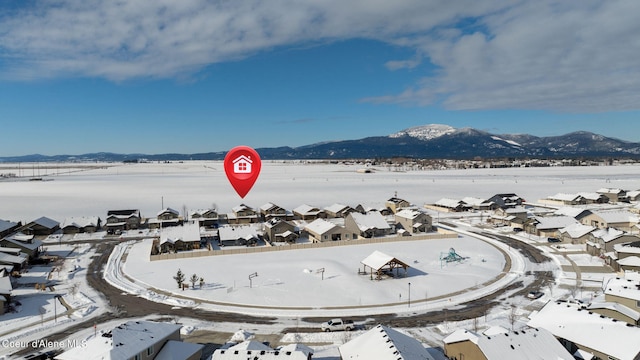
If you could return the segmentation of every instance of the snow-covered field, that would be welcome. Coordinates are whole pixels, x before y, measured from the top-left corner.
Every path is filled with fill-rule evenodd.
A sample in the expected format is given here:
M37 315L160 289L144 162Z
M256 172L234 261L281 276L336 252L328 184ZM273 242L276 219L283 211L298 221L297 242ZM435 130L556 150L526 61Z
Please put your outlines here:
M370 174L356 172L365 165L351 165L292 162L264 162L260 178L245 199L240 199L228 183L221 162L187 162L183 163L117 165L70 173L46 173L52 181L0 181L0 219L27 222L44 215L61 222L68 216L99 216L104 220L108 209L140 208L143 216L152 217L164 207L171 207L179 211L215 207L223 213L242 203L256 208L270 201L289 210L305 203L322 208L337 203L349 205L380 205L395 194L419 206L447 197L457 199L468 196L486 198L498 193L515 193L532 202L557 193L593 192L602 187L636 190L640 188L640 165L623 166L409 171L401 172L379 166ZM481 241L462 234L458 239L405 242L310 250L301 250L245 255L227 255L186 260L148 261L149 242L137 242L130 248L124 270L114 263L112 277L122 280L117 286L141 296L183 307L195 306L216 309L215 301L273 307L309 307L317 310L330 307L369 306L392 303L388 311L402 313L408 310L409 282L411 282L411 311L422 311L449 306L446 294L471 288L499 275L506 260L495 248ZM45 245L49 254L68 257L59 271L45 267L34 268L19 281L13 296L23 304L18 312L0 316L0 339L35 339L57 330L62 324L92 317L107 310L105 300L85 283L86 270L94 252L81 235L62 239L52 238ZM376 249L407 262L412 267L407 278L373 281L367 276L357 274L360 261ZM559 265L571 265L563 256L554 256L554 261L535 267L517 255L512 260L517 271L506 275L504 281L522 280L527 283L523 270L551 270L557 275L556 285L573 286L577 275L560 271ZM180 267L188 278L194 273L205 278L205 288L180 291L172 277ZM462 263L440 266L439 256L451 247L469 259ZM506 300L526 306L553 297L567 296L567 290L556 287L534 302L519 297ZM602 261L583 254L567 254L579 266L598 266ZM582 273L583 286L597 286L610 275ZM57 284L54 291L39 292L29 285L51 277ZM54 312L64 311L54 295L59 295L74 310L54 320ZM496 308L488 320L506 318L507 310ZM520 235L522 241L545 244L546 240ZM467 300L472 296L456 295L451 305ZM61 240L77 241L79 246L57 245ZM564 245L560 251L584 250L578 246ZM151 293L149 287L158 288L175 295ZM458 214L438 213L438 219L452 218ZM438 296L445 298L426 303L421 300ZM248 274L258 273L249 288ZM325 267L324 279L315 271ZM426 332L421 337L428 340L434 334ZM196 300L179 299L176 295L192 297ZM580 291L580 296L588 297L594 294ZM1 356L11 349L0 349ZM272 309L264 309L262 313L273 313ZM547 252L553 249L543 246Z
M144 217L153 217L165 206L181 211L183 207L193 210L215 206L222 212L230 212L231 208L243 203L256 208L270 201L290 210L304 203L319 207L325 207L337 202L353 206L360 204L381 204L395 194L419 206L445 197L458 199L467 196L486 198L498 193L513 192L532 202L557 193L593 192L602 187L614 187L632 190L640 189L640 165L589 167L568 167L410 171L400 172L384 167L374 167L376 171L367 174L355 172L365 165L349 165L264 161L260 176L251 192L242 200L228 183L221 162L193 162L158 164L132 164L107 167L75 173L49 176L53 181L24 181L0 182L0 197L7 206L0 207L0 219L28 222L41 216L47 216L61 222L67 216L99 216L105 220L107 209L140 209Z

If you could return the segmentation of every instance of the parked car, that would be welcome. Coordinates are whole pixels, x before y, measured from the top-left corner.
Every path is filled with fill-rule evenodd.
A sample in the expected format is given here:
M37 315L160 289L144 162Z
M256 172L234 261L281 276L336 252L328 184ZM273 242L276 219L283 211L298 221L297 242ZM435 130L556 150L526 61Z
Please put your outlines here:
M562 241L559 238L555 237L548 237L548 242L551 243L557 243Z
M513 232L522 232L523 230L522 228L518 227L514 227L513 230Z
M350 331L355 329L355 323L351 320L344 320L339 318L337 319L333 319L328 322L322 323L321 327L322 331L326 332L337 331Z
M540 291L532 291L528 293L527 296L530 299L538 299L544 295L544 293Z

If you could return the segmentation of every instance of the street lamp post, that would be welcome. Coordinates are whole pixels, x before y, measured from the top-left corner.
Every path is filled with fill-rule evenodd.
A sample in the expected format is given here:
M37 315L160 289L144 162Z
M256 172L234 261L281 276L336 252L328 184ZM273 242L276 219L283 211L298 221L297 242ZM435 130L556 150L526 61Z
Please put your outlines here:
M411 301L410 294L411 296L410 288L411 290L411 284L409 281L408 286L408 307L410 307Z

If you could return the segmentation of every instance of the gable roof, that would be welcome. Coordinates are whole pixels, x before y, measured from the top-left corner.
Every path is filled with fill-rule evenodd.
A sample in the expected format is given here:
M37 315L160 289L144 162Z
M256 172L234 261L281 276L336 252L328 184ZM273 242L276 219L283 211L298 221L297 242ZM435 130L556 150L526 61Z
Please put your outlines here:
M310 206L311 205L304 204L299 206L294 209L293 210L294 213L305 215L314 215L318 214L321 210L319 208Z
M423 214L428 215L426 214L421 212L413 209L408 209L408 208L400 211L395 214L396 217L401 217L406 219L410 219L412 220Z
M333 213L337 213L341 211L345 210L349 208L349 206L347 205L336 203L324 208L325 210Z
M232 208L232 211L235 213L242 211L254 211L254 209L247 205L243 203L244 204L241 204Z
M64 220L61 226L63 228L70 226L79 228L90 227L97 227L99 222L99 217L95 216L91 217L86 217L69 217Z
M33 221L33 223L49 229L52 229L60 225L57 221L56 221L47 217L41 217Z
M568 234L571 238L576 239L586 235L595 230L597 228L579 223L575 223L565 227L559 230L560 233L564 234L564 233Z
M162 228L160 234L160 244L167 243L165 242L174 243L179 240L186 242L197 242L201 241L199 225L191 223L187 223L180 226Z
M391 229L390 225L387 222L384 217L378 212L371 212L363 214L357 212L353 212L348 215L352 218L358 227L360 231L365 231L373 229Z
M613 228L606 228L604 229L598 229L596 230L591 233L595 238L600 239L604 242L609 242L618 238L625 234L625 232L624 231Z
M18 225L18 223L13 222L0 219L0 232L2 232L10 229Z
M622 304L614 302L595 302L597 303L592 303L587 307L589 310L606 309L614 311L622 314L636 321L640 320L640 312L634 310Z
M627 211L623 210L615 210L611 211L593 211L592 213L598 216L608 223L619 223L634 222L638 222L638 216L635 215Z
M110 353L112 359L128 359L142 352L160 340L179 330L183 326L175 324L147 321L129 321L111 330L112 334L113 346Z
M575 218L567 216L556 216L538 217L534 217L537 222L536 228L540 230L553 229L558 229L566 227L577 222Z
M391 262L402 264L408 266L407 264L401 261L396 258L386 254L377 250L361 261L362 264L367 266L375 270L379 270Z
M602 353L621 359L635 359L640 353L640 344L637 340L640 336L640 328L633 326L629 326L625 323L580 308L574 305L562 302L549 301L540 311L531 314L527 325L538 328L543 328L549 331L556 337L563 338Z
M158 353L154 360L166 360L187 359L194 355L203 349L205 345L173 340L169 340L162 348Z
M312 222L308 224L304 227L304 229L315 234L323 234L332 230L338 226L336 225L323 219L317 219Z
M175 215L179 215L179 212L176 210L168 207L164 209L157 213L157 216L159 216L165 213L170 213Z
M339 351L342 359L346 360L351 359L401 360L434 360L423 345L419 341L392 328L382 325L378 325L365 333L339 347Z
M258 235L256 230L253 226L247 225L240 226L223 226L218 228L219 237L220 241L241 239L247 240L254 239L258 239Z
M27 255L25 254L15 255L7 254L9 253L0 252L0 264L4 263L5 264L10 264L19 265L24 264L27 260Z

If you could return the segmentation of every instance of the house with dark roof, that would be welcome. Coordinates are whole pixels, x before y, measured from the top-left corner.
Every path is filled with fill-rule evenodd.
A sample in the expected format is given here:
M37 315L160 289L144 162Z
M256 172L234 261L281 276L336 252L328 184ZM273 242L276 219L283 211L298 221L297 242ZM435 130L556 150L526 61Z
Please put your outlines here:
M139 210L135 209L125 209L123 210L109 210L107 214L105 226L108 233L112 234L118 231L122 231L126 230L137 229L140 227L142 220L141 215Z
M521 206L525 200L516 194L514 193L503 193L501 194L497 194L489 198L484 202L491 203L495 203L498 207L505 208L519 206Z
M47 217L41 217L19 228L19 231L25 234L30 235L50 235L54 233L60 229L59 222L56 221Z
M21 228L21 224L19 221L18 223L4 220L0 219L0 238L4 237L16 231L20 226Z

